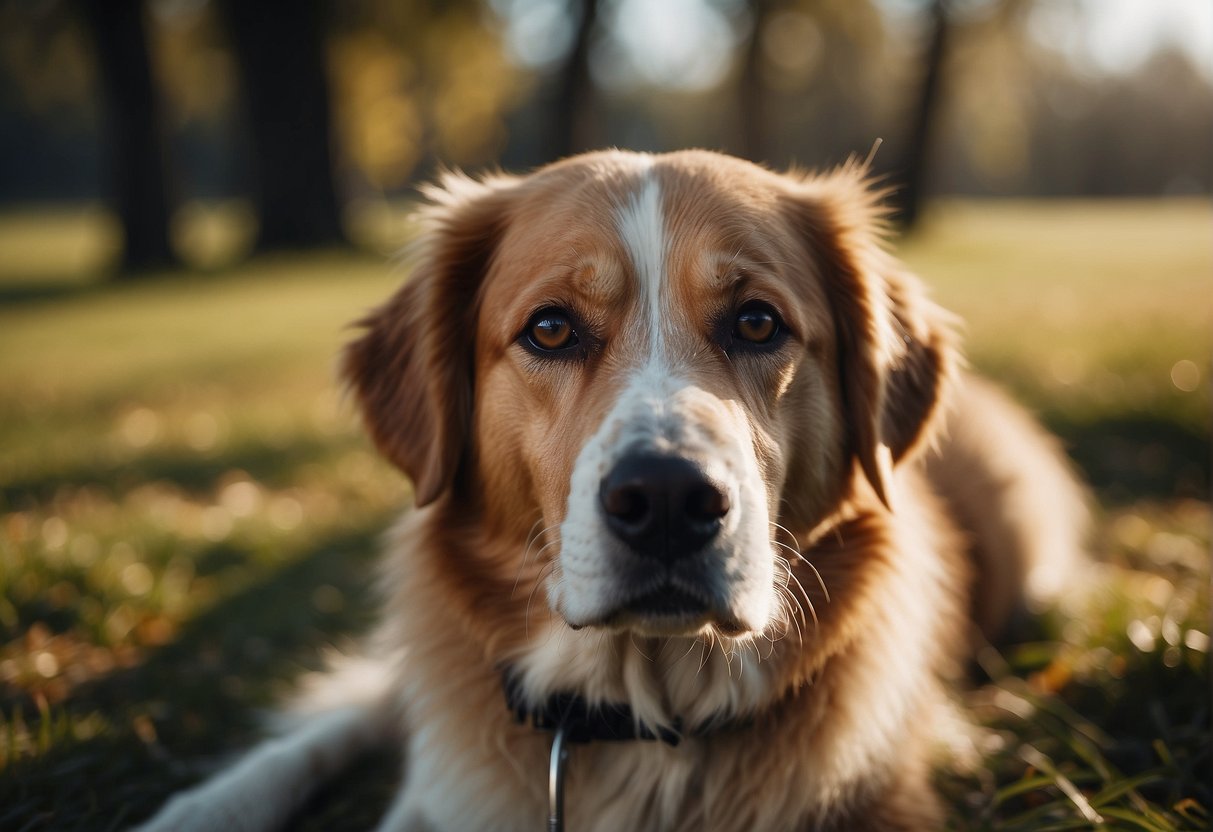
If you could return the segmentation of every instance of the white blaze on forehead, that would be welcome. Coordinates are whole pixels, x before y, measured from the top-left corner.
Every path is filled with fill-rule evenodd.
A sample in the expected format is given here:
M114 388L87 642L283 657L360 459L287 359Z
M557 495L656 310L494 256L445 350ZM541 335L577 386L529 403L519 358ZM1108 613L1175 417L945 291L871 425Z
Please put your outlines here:
M574 461L565 517L560 527L559 569L550 574L547 594L554 610L573 623L594 623L615 611L636 592L629 577L634 557L608 527L600 503L601 483L627 454L657 453L689 459L728 491L732 505L716 539L699 555L706 587L731 616L756 630L766 625L773 601L774 559L764 555L770 548L765 486L745 422L726 404L694 383L668 346L673 318L667 267L669 243L659 184L649 169L641 169L630 194L616 206L614 221L636 282L641 321L636 328L649 330L647 341L635 340L643 357L629 368L617 397Z
M666 238L659 183L650 174L646 174L639 189L617 213L616 222L620 236L628 252L646 309L652 340L650 345L655 357L661 353L663 344L660 312L665 270Z

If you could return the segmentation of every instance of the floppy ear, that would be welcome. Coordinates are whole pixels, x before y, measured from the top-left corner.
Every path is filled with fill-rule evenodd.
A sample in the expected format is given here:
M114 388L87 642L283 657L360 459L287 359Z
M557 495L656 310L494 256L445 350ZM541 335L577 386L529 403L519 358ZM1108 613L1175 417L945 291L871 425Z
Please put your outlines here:
M927 298L921 283L885 250L886 212L881 203L882 193L874 189L863 166L851 164L824 175L794 180L792 191L795 219L826 288L838 331L839 370L852 448L866 478L885 505L891 506L891 468L930 436L959 360L955 345L954 318Z
M384 304L356 323L367 331L345 349L341 373L358 399L366 427L381 452L413 481L416 505L422 506L435 500L453 483L469 439L472 403L474 338L478 291L509 213L510 195L516 180L500 177L478 182L458 174L446 174L439 183L422 190L430 203L417 214L422 229L415 243L413 271L404 286Z

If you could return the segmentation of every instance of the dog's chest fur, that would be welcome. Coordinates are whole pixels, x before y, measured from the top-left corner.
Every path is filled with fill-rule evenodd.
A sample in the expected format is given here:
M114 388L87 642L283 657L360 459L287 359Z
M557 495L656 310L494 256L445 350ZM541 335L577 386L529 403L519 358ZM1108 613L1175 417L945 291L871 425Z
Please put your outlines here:
M929 499L913 498L912 509L846 524L808 553L835 594L798 632L730 651L704 644L576 633L531 610L528 647L519 652L504 633L486 643L484 630L456 625L483 619L485 609L451 607L462 591L446 584L454 574L424 566L450 559L412 556L406 548L431 538L423 526L444 521L430 512L419 512L401 526L391 580L396 596L410 601L384 641L410 645L400 667L400 705L409 738L402 830L421 822L434 829L540 829L547 812L547 769L551 735L516 723L506 705L499 669L508 660L534 685L607 701L624 701L650 725L676 717L695 723L723 713L724 723L673 747L650 741L597 742L573 747L566 793L568 828L577 830L788 829L845 827L848 806L866 804L896 776L923 768L932 712L940 704L939 647L958 630L963 579L959 549ZM932 818L933 805L917 810Z
M420 240L411 277L395 295L360 321L365 330L346 350L343 369L378 448L413 481L416 504L387 545L383 624L366 660L378 681L337 669L329 679L324 708L206 784L171 801L146 832L224 832L280 829L308 793L366 749L390 740L405 745L405 780L380 830L536 830L545 825L550 735L514 722L502 682L530 709L561 695L626 706L649 732L677 724L686 730L677 748L650 741L596 742L574 748L565 797L570 832L641 830L919 832L944 826L927 762L945 686L965 654L969 553L976 559L982 630L993 639L1022 602L1047 600L1079 557L1085 514L1080 493L1050 439L1006 398L961 373L955 322L884 248L884 214L863 166L852 164L825 175L780 174L717 154L689 151L659 156L612 151L573 157L524 177L443 177L419 215Z

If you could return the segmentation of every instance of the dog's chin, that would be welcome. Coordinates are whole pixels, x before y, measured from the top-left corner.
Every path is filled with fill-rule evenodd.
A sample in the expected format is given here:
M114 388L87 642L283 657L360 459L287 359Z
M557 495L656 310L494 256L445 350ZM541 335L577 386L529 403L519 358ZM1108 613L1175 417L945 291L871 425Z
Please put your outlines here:
M754 634L755 630L731 619L708 616L642 616L630 613L620 613L599 621L588 623L565 622L574 630L597 630L609 633L628 633L642 637L667 638L694 638L714 635L731 638L742 638Z
M644 637L694 637L714 633L729 637L741 637L755 630L739 617L697 595L674 587L663 586L630 599L613 610L591 621L577 622L565 618L572 629L590 628L619 633L630 633Z

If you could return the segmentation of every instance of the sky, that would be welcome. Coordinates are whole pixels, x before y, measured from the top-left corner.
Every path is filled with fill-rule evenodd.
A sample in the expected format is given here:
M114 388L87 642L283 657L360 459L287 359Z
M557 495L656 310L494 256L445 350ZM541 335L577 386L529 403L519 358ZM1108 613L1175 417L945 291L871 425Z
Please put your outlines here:
M737 46L739 33L731 21L745 18L744 0L603 0L602 9L611 34L595 55L595 75L609 87L625 87L638 83L692 90L710 89L728 73L728 62L719 59ZM1162 47L1177 46L1213 82L1213 0L1036 0L1028 20L1028 32L1038 43L1066 54L1080 68L1097 73L1132 72ZM530 66L550 66L561 59L571 44L574 31L565 0L489 0L505 24L506 44L517 61ZM875 0L894 25L921 19L926 0ZM953 0L960 14L981 14L989 0Z
M1098 71L1114 73L1133 71L1161 47L1174 46L1185 52L1209 79L1213 79L1213 3L1208 0L1039 0L1029 22L1030 32L1038 41L1063 51L1078 62Z

